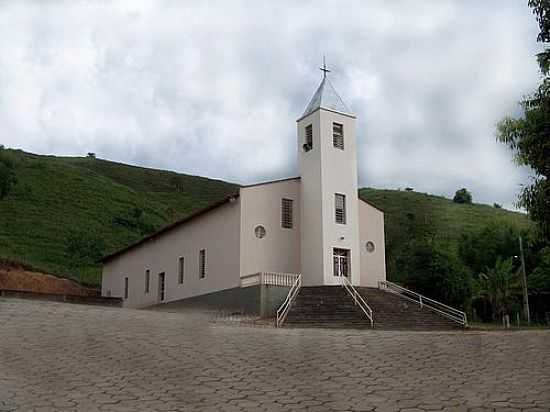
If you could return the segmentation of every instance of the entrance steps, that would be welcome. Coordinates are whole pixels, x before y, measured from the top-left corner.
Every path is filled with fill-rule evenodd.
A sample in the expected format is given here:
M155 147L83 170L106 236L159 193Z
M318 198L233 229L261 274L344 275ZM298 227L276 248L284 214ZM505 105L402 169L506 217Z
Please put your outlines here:
M352 298L342 286L317 286L315 287L302 287L287 316L284 325L290 327L356 328L365 329L371 329L370 321L355 303ZM357 291L361 294L374 313L374 328L390 330L440 330L459 329L463 327L426 307L422 307L417 303L406 300L396 294L375 288L356 287Z

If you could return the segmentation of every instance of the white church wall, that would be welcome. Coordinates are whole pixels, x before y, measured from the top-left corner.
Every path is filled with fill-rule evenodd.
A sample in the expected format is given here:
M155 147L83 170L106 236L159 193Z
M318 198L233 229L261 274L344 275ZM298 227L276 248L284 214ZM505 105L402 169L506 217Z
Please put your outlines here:
M368 287L377 287L379 281L386 280L385 244L384 221L384 213L363 201L359 200L359 218L360 250L361 278L360 285ZM373 252L368 251L366 245L368 241L373 242L375 247Z
M325 253L323 245L323 223L321 180L321 163L320 114L320 109L297 122L298 150L298 166L301 179L300 195L301 199L300 219L301 227L301 270L304 286L323 285L324 261L322 257ZM302 146L306 143L305 129L308 125L312 126L313 144L311 150L305 152Z
M166 286L166 302L187 298L239 286L240 260L240 201L238 197L234 202L229 202L140 245L104 263L102 279L102 295L124 297L124 278L129 277L129 294L124 303L124 307L143 307L158 303L159 289L159 273L165 272ZM206 275L202 280L199 276L199 252L202 248L206 250ZM184 277L183 284L178 284L179 257L184 257ZM145 293L145 272L150 269L150 286L149 293Z
M282 181L257 185L241 188L240 194L241 212L241 276L262 272L300 273L300 179L289 179ZM283 198L293 200L293 228L285 228L281 227L281 202ZM259 224L265 228L265 237L259 239L255 234L255 229Z
M320 110L322 178L321 176L322 205L323 249L324 285L338 284L338 278L334 277L333 262L333 248L350 249L350 279L353 284L359 284L360 280L359 222L358 215L357 180L357 161L355 127L355 119L351 117L325 110ZM335 193L346 195L346 224L340 224L335 222ZM344 136L344 151L333 146L333 122L343 124Z

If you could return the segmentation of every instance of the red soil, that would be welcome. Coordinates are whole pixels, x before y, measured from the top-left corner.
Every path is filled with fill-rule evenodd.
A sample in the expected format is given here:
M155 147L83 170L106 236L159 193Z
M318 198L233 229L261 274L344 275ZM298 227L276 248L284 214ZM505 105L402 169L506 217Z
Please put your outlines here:
M45 273L33 270L11 262L0 262L0 289L7 289L57 294L61 294L85 296L97 296L97 289L86 288L71 280L61 278Z

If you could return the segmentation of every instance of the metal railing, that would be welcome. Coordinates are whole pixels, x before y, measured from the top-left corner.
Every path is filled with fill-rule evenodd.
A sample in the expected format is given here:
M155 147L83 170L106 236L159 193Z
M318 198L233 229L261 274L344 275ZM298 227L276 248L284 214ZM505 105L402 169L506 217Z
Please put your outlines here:
M302 278L300 274L295 277L295 280L292 285L284 301L277 311L276 316L276 327L280 327L283 323L293 302L298 294L300 289L302 285Z
M295 282L298 275L296 274L285 273L269 272L260 272L252 274L246 275L241 277L241 287L246 287L258 285L269 285L276 286L291 287Z
M373 311L367 303L363 297L355 288L346 276L339 276L342 287L348 292L354 301L355 305L358 305L370 321L371 327L374 327Z
M421 308L425 307L455 322L464 326L467 326L467 316L464 312L427 297L391 282L387 281L378 281L379 289L384 289L401 297L402 298L419 304Z

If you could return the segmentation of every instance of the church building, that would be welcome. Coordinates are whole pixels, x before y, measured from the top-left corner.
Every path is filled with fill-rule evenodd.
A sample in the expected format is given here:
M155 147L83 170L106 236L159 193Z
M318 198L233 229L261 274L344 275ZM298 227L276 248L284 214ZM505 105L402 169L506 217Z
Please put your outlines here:
M262 313L273 312L283 301L289 289L298 279L303 286L341 286L343 277L353 286L375 287L386 278L384 227L384 212L358 197L356 117L338 94L327 76L328 71L324 66L322 80L302 115L298 118L296 139L299 176L286 179L242 186L232 195L160 230L103 259L102 295L123 297L125 307L136 308L171 302L223 302L230 307L250 307L261 301Z

